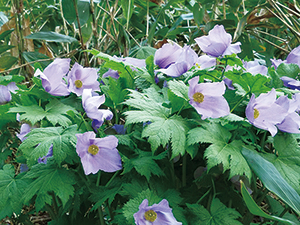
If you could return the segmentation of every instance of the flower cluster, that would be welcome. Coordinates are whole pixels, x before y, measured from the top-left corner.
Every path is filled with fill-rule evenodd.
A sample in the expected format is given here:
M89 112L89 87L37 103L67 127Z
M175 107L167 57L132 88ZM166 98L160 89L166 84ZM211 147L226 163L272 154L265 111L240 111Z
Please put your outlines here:
M169 206L168 200L164 199L160 202L157 204L153 204L152 206L148 206L148 199L144 199L142 203L141 203L139 207L139 211L134 214L135 224L138 225L181 225L182 223L177 221L172 213L172 210Z
M275 136L277 132L277 128L283 132L294 133L300 133L299 129L300 127L300 118L297 112L299 105L296 99L298 95L294 96L292 100L287 98L287 96L282 96L276 99L276 92L273 88L269 93L263 94L256 98L254 94L252 94L251 98L246 108L246 115L250 123L257 127L261 129L268 130L272 136Z

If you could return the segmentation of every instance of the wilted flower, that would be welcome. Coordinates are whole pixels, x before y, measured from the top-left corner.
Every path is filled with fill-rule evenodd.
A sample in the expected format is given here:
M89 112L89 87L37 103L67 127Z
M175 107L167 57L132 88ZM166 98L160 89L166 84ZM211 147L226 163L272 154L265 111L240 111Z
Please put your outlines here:
M68 75L68 86L70 91L74 93L78 96L82 95L83 90L86 89L91 89L94 91L100 91L98 79L97 70L93 68L83 68L80 64L76 63L75 63L72 68Z
M144 199L142 203L141 203L139 207L139 211L134 214L135 224L138 225L180 225L183 223L177 221L173 214L172 215L172 210L169 206L168 200L164 199L159 203L157 204L153 204L152 206L148 206L148 200Z
M282 63L293 64L297 64L300 68L300 44L299 46L293 49L288 55L286 59L287 60L275 59L271 59L272 64L275 68L276 70L278 66Z
M100 170L107 172L113 172L122 169L121 158L117 149L118 139L114 136L109 136L102 138L96 138L95 132L86 132L82 134L76 134L77 139L76 150L77 153L81 159L82 164L85 174L87 175L91 173L95 174Z
M286 110L288 114L287 115L281 123L275 125L279 128L278 129L284 132L293 133L300 133L299 129L300 127L300 117L298 113L296 113L296 111L298 107L298 103L296 100L288 99L288 97L286 96L281 96L276 100L276 104L280 105L282 107Z
M194 50L189 46L185 45L182 49L180 46L175 48L178 50L174 51L174 55L172 55L172 51L167 52L167 54L163 51L159 51L162 50L167 45L167 48L174 48L169 46L172 44L165 44L162 48L156 51L154 60L155 62L160 64L160 66L167 66L165 67L161 67L161 69L157 70L169 76L176 77L178 77L189 70L195 63L198 57ZM177 45L172 45L175 46Z
M195 39L196 42L202 51L211 56L216 57L227 55L230 55L234 53L236 54L241 52L240 46L241 44L240 42L234 43L236 44L231 44L232 40L232 36L228 33L225 30L223 25L215 25L215 27L211 30L209 32L207 36L202 36Z
M82 93L82 104L87 116L92 119L97 121L98 129L103 123L104 119L109 120L111 120L113 116L112 112L109 110L102 109L98 109L105 101L105 95L100 96L96 95L97 96L92 96L92 89L84 89Z
M217 118L225 116L229 114L230 112L229 106L226 100L223 96L226 88L224 82L202 83L198 84L199 80L198 76L189 80L189 90L188 95L190 99L189 103L196 109L198 113L202 115L202 119L211 118Z
M291 89L296 90L294 89L300 90L300 81L294 79L290 77L284 76L283 76L280 78L283 82L284 86L285 86Z
M271 134L273 137L277 133L277 129L275 125L278 124L282 123L282 122L288 114L286 109L285 109L281 106L277 104L276 103L276 93L275 89L272 89L269 93L265 94L262 94L258 97L256 99L254 94L252 94L251 98L246 108L246 116L251 124L261 129L268 130Z
M39 69L37 69L34 75L35 76L40 76L41 80L42 80L42 84L45 90L45 91L54 96L66 96L70 94L70 91L68 90L66 82L64 81L65 77L69 70L70 64L71 59L56 59L46 67L43 72Z

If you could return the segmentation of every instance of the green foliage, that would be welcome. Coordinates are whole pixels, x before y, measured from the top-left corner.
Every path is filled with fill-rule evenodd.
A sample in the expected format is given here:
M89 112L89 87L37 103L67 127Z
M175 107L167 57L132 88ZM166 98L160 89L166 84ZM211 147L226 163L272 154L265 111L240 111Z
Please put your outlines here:
M34 181L28 184L23 196L24 203L28 203L35 195L35 203L36 211L42 210L47 204L51 206L52 200L53 202L57 195L61 201L63 206L66 204L70 197L74 196L74 188L73 186L76 182L74 175L71 170L67 170L66 168L57 168L55 163L48 159L47 164L40 164L33 166L29 172L22 179L33 179Z
M52 143L53 145L53 156L55 160L58 164L62 163L64 161L70 162L77 161L76 154L74 147L77 140L75 134L78 133L76 124L65 129L61 127L57 127L37 128L32 130L28 135L26 140L20 145L19 150L21 150L31 166L38 158L45 156L48 152Z
M47 32L39 32L31 34L25 37L28 39L40 40L44 40L50 42L65 42L70 43L75 42L78 40L72 37L60 34L53 32L49 31Z
M70 106L66 105L62 103L56 99L52 99L45 107L45 109L43 109L43 107L36 105L27 106L17 105L17 107L13 107L7 112L12 113L21 113L20 120L25 120L29 121L33 126L37 122L43 120L45 117L51 123L55 126L57 124L64 126L67 126L71 124L71 120L66 116L67 112L67 111L74 110L72 111L76 110Z
M218 225L229 224L236 225L240 225L243 224L236 220L236 219L242 216L235 210L230 208L228 208L217 198L214 198L211 203L211 205L209 211L204 207L202 205L194 204L187 204L188 207L194 215L193 224L203 224Z
M22 200L22 196L26 193L25 190L27 188L28 184L28 180L24 179L21 178L21 175L17 176L15 176L15 170L13 166L11 165L5 165L1 171L0 169L0 209L1 207L0 214L0 219L2 219L6 217L6 216L10 217L13 213L20 213L22 208L23 203Z
M237 140L230 142L231 134L228 130L217 123L211 123L207 124L204 124L203 127L199 127L192 129L188 132L188 138L187 142L189 146L196 143L212 143L205 151L204 155L207 159L207 166L208 170L217 165L221 164L223 167L223 171L230 169L230 173L229 178L230 178L236 175L246 175L251 181L251 171L248 165L241 152L241 150L243 143Z

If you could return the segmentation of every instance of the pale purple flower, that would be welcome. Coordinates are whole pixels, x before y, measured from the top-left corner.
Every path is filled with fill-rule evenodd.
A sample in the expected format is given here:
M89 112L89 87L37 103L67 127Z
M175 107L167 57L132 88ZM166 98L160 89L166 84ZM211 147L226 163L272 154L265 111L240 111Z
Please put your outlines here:
M45 155L47 156L39 157L38 162L39 163L47 164L47 160L48 158L53 156L53 144L51 144L51 147L50 145L49 150L47 154Z
M96 94L93 97L92 90L93 89L84 89L82 93L82 105L85 111L87 116L92 119L97 121L97 126L99 126L98 128L103 124L104 120L104 119L109 120L111 120L113 116L112 112L109 110L102 109L98 109L105 101L105 95L102 95L100 96Z
M295 102L296 107L298 107L294 110L297 112L299 112L300 110L300 93L295 93L292 97L292 98Z
M241 48L240 47L241 43L240 42L234 43L236 44L231 44L232 40L232 36L228 33L225 30L223 25L215 25L215 27L211 30L209 32L207 36L202 36L195 39L196 42L202 51L211 56L216 57L227 55L230 55L234 53L236 54L241 52Z
M176 77L178 77L189 70L195 63L198 58L197 54L195 52L191 47L186 45L182 48L182 47L174 43L169 43L165 44L159 49L155 52L154 61L154 63L160 67L161 68L155 71L157 72L161 72L169 76Z
M115 125L111 127L118 133L116 134L123 134L124 135L126 131L126 127L125 129L124 125L115 124Z
M288 114L287 115L281 123L277 124L276 125L278 129L284 132L291 133L300 133L299 129L300 127L300 117L298 113L296 113L296 111L298 107L298 102L294 99L288 99L288 97L286 96L281 96L276 100L276 104L280 105L282 107L286 110Z
M215 57L211 57L207 55L203 55L201 56L197 59L195 64L196 68L203 70L202 69L210 68L216 66L217 62L216 58Z
M57 58L45 68L43 72L39 69L37 69L34 75L35 76L40 76L41 80L42 80L42 84L45 90L45 91L54 96L66 96L70 94L70 92L65 81L66 77L66 75L69 71L70 63L71 59L61 59Z
M284 86L285 86L291 89L296 90L294 89L300 90L300 81L294 79L286 76L283 76L280 78L283 82Z
M91 89L94 91L100 91L99 85L100 85L98 81L96 80L98 79L97 70L94 68L83 68L80 64L76 63L75 63L72 68L68 75L68 87L70 91L74 93L78 96L81 96L84 89Z
M7 86L1 85L0 86L0 105L8 102L11 101L12 96L11 95L11 94Z
M260 96L256 98L254 94L253 93L248 104L246 108L246 116L251 124L261 129L268 130L271 134L273 137L277 133L277 129L275 125L278 124L282 123L282 122L288 114L287 110L281 106L276 103L276 93L275 89L272 89L271 91L266 94L260 94Z
M182 52L182 47L175 43L168 43L166 44L165 44L159 49L155 52L154 59L154 63L161 68L164 69L168 68L170 65L174 63L179 59Z
M228 89L233 90L235 90L235 87L233 85L233 81L232 80L228 78L224 78L223 82L224 80L224 82L228 88Z
M29 124L25 123L21 125L20 132L21 133L15 135L21 140L22 143L26 138L25 136L31 131L31 128Z
M217 118L225 116L229 114L230 112L229 106L226 100L223 96L225 92L226 88L224 82L204 83L199 83L199 76L189 79L189 90L188 95L190 100L189 103L195 108L198 113L202 115L202 119L211 118Z
M122 169L121 158L117 149L118 139L114 136L109 136L102 138L96 138L95 132L86 132L82 134L76 134L77 139L76 150L77 153L81 159L81 161L85 174L87 175L91 173L96 174L100 170L107 172L114 172L118 170Z
M256 59L253 61L248 61L250 62L244 61L243 60L243 65L246 70L246 72L248 72L252 74L253 75L259 74L266 75L267 75L268 71L268 68L266 66L262 65L260 65L258 60Z
M275 59L271 59L272 64L276 70L278 66L282 63L293 64L297 64L300 68L300 44L299 46L293 49L288 55L286 59L287 60Z
M111 77L117 79L119 78L119 74L118 71L114 70L113 70L109 68L109 70L108 71L104 73L102 77L105 78L110 76Z
M152 206L148 206L148 200L144 199L142 203L141 203L139 207L139 211L134 214L135 224L138 225L181 225L182 223L177 221L173 214L168 202L165 198L160 202L157 204L153 204Z

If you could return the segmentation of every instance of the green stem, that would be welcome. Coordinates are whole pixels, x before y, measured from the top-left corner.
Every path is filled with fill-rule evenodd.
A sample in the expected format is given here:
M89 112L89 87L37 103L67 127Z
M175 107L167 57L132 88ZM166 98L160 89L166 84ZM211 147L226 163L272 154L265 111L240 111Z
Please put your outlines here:
M98 211L100 223L101 225L105 225L105 223L103 213L100 205L98 208ZM99 171L98 174L96 185L98 187L100 183L101 173L101 171Z
M286 206L285 208L279 216L281 219L285 214L286 213L287 213L289 209L290 208ZM275 221L273 225L277 225L279 222L280 221Z
M211 189L211 187L205 194L201 196L201 198L195 203L198 204L210 193Z
M183 157L182 172L182 187L185 187L186 185L186 174L187 160L187 155L186 153Z
M116 176L117 176L120 171L120 170L116 171L115 173L107 183L105 186L106 187L108 187Z
M250 92L249 92L245 94L238 102L231 110L230 113L232 113L237 106L243 101L248 94L250 94Z
M118 110L117 109L115 103L114 105L115 119L115 124L118 124L119 122Z
M53 216L54 216L56 217L52 219L56 219L58 216L58 207L55 195L54 196L54 192L50 192L52 193L50 194L52 198L53 204Z
M266 136L267 134L267 132L264 132L263 139L262 137L260 145L261 147L262 152L264 149Z

